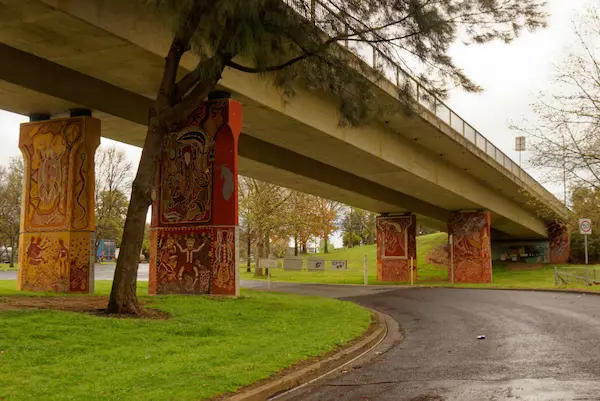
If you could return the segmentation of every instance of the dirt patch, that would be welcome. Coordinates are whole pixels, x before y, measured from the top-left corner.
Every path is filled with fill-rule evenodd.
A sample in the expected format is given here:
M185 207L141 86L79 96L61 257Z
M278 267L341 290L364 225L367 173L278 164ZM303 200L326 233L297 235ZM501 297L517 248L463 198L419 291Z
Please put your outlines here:
M104 312L108 302L108 297L104 296L36 296L32 297L24 296L4 296L0 298L0 311L31 309L54 310L93 314L91 315L119 318L167 319L169 315L165 312L144 308L140 316L110 314Z
M510 263L505 266L509 270L537 270L542 268L544 264L523 263Z
M427 263L431 263L437 267L443 268L447 268L448 264L448 244L444 244L436 247L427 253L426 258Z

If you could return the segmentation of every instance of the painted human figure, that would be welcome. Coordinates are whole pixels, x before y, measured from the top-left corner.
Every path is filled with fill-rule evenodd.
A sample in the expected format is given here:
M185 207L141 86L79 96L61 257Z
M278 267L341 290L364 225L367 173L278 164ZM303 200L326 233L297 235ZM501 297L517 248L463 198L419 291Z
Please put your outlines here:
M223 285L229 281L231 276L230 268L233 261L233 235L229 231L223 230L217 232L216 262L217 269L217 280Z
M39 265L48 261L43 257L43 252L48 246L43 247L41 244L42 238L38 236L36 240L32 237L26 253L29 261L29 264L34 265Z
M198 272L196 267L193 263L193 255L198 252L202 250L206 244L206 242L204 242L195 248L196 243L196 239L193 237L187 237L186 240L186 246L184 249L178 242L177 245L181 254L185 255L185 262L182 264L178 273L179 280L182 282L182 285L186 284L186 287L189 287L191 282L191 288L186 288L187 291L192 291L198 278ZM194 276L191 281L188 279L184 280L184 273L187 269L190 273L195 270Z
M67 271L68 248L65 245L63 239L59 239L58 244L59 242L59 247L57 253L56 259L58 262L60 268L61 276L62 276L66 275Z

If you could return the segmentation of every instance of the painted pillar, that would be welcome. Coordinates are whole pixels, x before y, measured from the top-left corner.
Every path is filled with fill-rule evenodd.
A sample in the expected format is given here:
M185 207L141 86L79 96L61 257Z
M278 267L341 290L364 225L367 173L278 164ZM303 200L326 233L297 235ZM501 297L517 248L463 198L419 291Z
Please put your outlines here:
M549 238L549 263L556 264L562 264L567 263L570 255L570 234L566 225L561 223L555 222L557 223L552 223L548 226Z
M492 277L490 217L490 212L458 212L451 214L448 226L448 232L452 237L451 251L452 259L452 264L449 268L449 281L451 281L452 267L454 271L454 283L492 283Z
M163 145L157 179L157 197L153 205L150 241L150 265L149 294L210 294L239 295L238 246L238 140L241 129L241 104L230 99L219 99L205 102L174 132L168 135Z
M94 164L95 151L100 143L100 121L91 117L74 117L21 124L19 145L24 158L24 189L20 231L18 289L22 291L84 293L93 293L94 239L95 222L94 209L94 189L95 185Z
M416 215L402 215L400 216L381 216L377 218L377 281L410 282L410 275L411 257L413 264L413 278L416 282L417 276L416 249Z

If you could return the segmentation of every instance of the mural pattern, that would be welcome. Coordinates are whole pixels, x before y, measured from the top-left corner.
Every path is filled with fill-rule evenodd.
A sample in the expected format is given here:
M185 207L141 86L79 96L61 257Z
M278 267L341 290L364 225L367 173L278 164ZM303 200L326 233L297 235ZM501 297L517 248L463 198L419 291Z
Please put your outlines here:
M417 276L416 251L416 216L412 215L403 215L405 216L383 217L377 218L377 253L378 281L397 281L410 282L410 263L412 257L413 263L413 279L416 280Z
M21 223L21 246L19 250L20 269L19 274L19 289L31 291L80 292L89 292L90 256L90 244L94 228L94 153L100 141L100 122L90 117L77 117L22 124L19 145L25 160L25 190L23 198L23 217Z
M160 194L153 208L150 261L151 265L149 288L150 294L236 294L236 241L235 228L237 224L237 137L241 128L241 105L231 100L208 101L196 110L176 131L168 135L163 144L160 167L156 180ZM237 113L231 114L232 107Z
M548 229L549 233L549 262L558 264L567 263L570 255L570 234L568 229L564 224L554 223L549 225Z
M454 269L454 281L458 283L490 283L492 279L491 246L490 229L490 217L489 212L469 212L467 213L453 213L450 219L448 231L452 236L453 257Z
M168 136L162 160L161 183L161 224L178 224L208 222L210 218L211 201L212 165L213 140L199 127L189 127L181 132Z
M48 233L28 233L22 234L20 239L24 250L20 255L20 272L19 276L20 284L20 289L27 291L42 292L63 292L86 293L89 289L90 249L90 233L83 233L52 232Z

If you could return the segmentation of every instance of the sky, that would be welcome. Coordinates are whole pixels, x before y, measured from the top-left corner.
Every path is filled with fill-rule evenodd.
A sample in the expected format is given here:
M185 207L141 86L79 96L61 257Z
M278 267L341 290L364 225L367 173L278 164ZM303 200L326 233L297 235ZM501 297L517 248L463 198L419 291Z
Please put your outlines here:
M531 33L526 32L510 44L495 42L482 45L465 46L461 44L453 45L450 54L458 66L462 67L469 76L485 90L480 94L470 94L457 90L452 90L447 103L453 110L516 162L519 155L513 150L515 133L508 128L511 123L517 123L530 114L530 104L535 101L537 94L546 90L552 78L555 64L559 63L567 54L569 45L573 42L572 32L573 22L593 0L548 0L548 10L551 15L548 21L548 28ZM0 111L0 164L7 164L10 157L21 155L18 146L19 123L27 121L26 117ZM137 166L141 153L141 149L102 138L102 146L116 146L126 152L130 160ZM524 166L533 177L540 175L526 166L527 151L523 154ZM562 197L562 188L549 188L553 193Z

